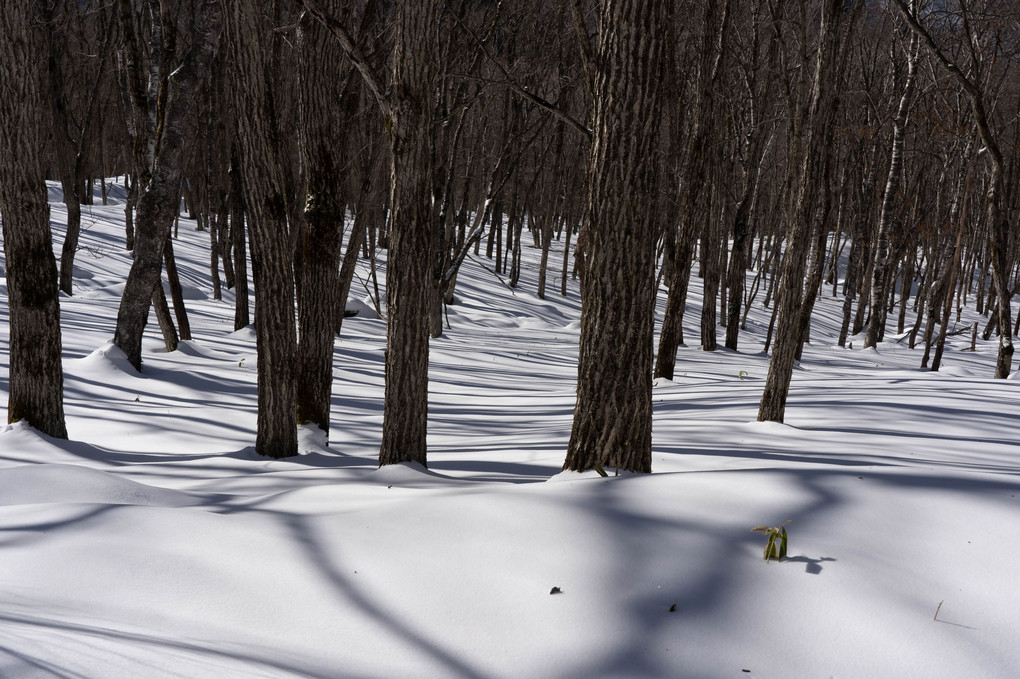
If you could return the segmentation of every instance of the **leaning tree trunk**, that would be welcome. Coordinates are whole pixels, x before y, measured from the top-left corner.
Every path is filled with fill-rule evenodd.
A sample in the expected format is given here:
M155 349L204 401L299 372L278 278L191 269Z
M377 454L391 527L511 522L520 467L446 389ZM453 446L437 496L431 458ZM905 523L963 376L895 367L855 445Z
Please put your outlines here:
M831 81L836 69L836 58L841 8L841 0L826 0L823 4L820 33L810 105L803 128L804 138L801 143L802 156L800 160L797 194L786 235L787 248L782 263L777 300L777 315L776 336L758 416L759 421L783 421L796 353L800 343L800 316L808 230L814 217L814 200L813 181L820 164L820 154L829 152L820 143L824 127L831 123L835 84Z
M189 122L190 114L197 102L199 90L219 43L223 20L221 5L217 0L204 0L195 28L195 40L179 67L170 76L167 85L168 95L160 129L160 142L151 179L138 204L133 261L120 303L114 341L135 368L140 370L142 339L150 308L152 293L159 281L164 251L179 204L178 195L184 152L191 133Z
M651 472L653 334L655 298L655 244L661 230L655 209L658 180L657 153L663 143L659 133L662 105L662 65L665 52L669 3L665 0L624 0L603 4L595 84L592 146L589 158L589 193L584 224L585 272L582 282L582 310L576 406L564 469L585 470L612 465L622 470Z
M268 46L270 39L257 3L228 3L227 29L235 70L234 101L238 124L237 137L240 175L249 230L253 274L256 293L255 325L258 363L258 405L256 451L259 455L279 458L297 455L295 377L296 331L294 313L295 292L291 241L287 229L286 198L282 164L276 136L272 94L269 90L270 59Z
M33 29L33 3L23 2L0 2L0 188L0 210L6 266L7 296L10 315L8 422L24 420L43 433L59 438L67 438L63 407L60 318L56 269L49 225L49 210L42 151L45 145L40 123L44 120L40 75L37 71L39 43Z

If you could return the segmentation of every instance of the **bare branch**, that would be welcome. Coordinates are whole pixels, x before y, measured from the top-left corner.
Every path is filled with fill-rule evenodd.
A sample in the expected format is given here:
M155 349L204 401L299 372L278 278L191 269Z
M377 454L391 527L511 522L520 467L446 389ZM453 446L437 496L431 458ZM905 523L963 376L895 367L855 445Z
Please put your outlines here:
M582 67L589 97L594 97L594 60L592 44L587 32L582 9L580 5L580 0L571 0L571 11L580 52Z
M555 116L583 135L590 141L592 137L592 131L567 113L549 101L527 90L517 82L509 71L491 52L485 44L475 33L472 29L462 22L455 14L451 14L457 23L471 38L483 52L489 60L493 62L506 78L506 84L515 92L532 103Z
M905 22L919 37L929 50L932 55L950 72L971 98L977 98L979 94L976 84L967 77L956 64L949 60L927 30L912 13L904 0L891 0L892 4L898 9Z
M361 50L341 22L326 12L317 0L300 0L307 11L338 39L344 51L360 73L379 106L384 118L391 118L391 105L385 93L385 86L374 70Z

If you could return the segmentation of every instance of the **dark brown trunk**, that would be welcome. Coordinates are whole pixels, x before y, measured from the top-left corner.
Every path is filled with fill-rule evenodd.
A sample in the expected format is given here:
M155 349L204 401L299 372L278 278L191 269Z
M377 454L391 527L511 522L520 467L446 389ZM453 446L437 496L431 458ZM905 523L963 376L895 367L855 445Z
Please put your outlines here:
M653 334L655 298L655 244L662 229L655 210L658 181L658 162L648 162L657 156L662 106L661 85L669 4L663 0L624 0L603 5L600 18L600 41L595 86L592 147L590 152L589 193L584 224L585 274L582 280L582 308L576 407L564 469L585 470L610 466L634 472L651 472Z
M181 340L192 340L190 325L184 300L183 291L178 273L173 249L172 240L168 238L165 243L163 252L165 269L171 294L173 305Z
M40 125L44 119L40 74L37 70L39 39L33 29L33 4L26 2L0 2L0 187L0 211L6 267L7 298L10 314L8 423L23 420L43 433L58 438L67 438L63 406L63 382L57 272L49 224L49 209L43 162L44 136Z
M152 293L158 283L162 266L163 253L178 206L178 196L183 157L190 133L189 116L197 100L197 95L210 62L218 47L223 19L220 3L216 0L204 0L195 29L196 38L181 64L171 75L167 84L168 94L159 134L160 141L155 169L138 206L133 263L126 282L119 310L114 342L127 356L130 363L137 369L141 369L141 346L143 333L148 317Z
M386 383L380 465L409 462L425 465L428 402L429 304L432 300L433 194L433 99L436 89L437 73L439 0L407 0L397 4L395 22L395 49L391 79L390 118L387 122L392 156L391 183L391 221L387 275L387 322Z
M342 191L346 174L344 168L351 160L342 156L350 123L356 112L360 78L349 65L345 74L339 67L345 62L342 48L323 25L306 15L300 25L299 52L300 145L305 174L304 227L300 247L302 251L298 303L300 337L298 347L296 397L298 423L313 423L328 434L333 370L334 333L346 298L337 296L338 276L346 205ZM342 2L324 3L329 12L338 13Z
M240 173L251 245L252 268L256 293L255 325L258 362L258 406L256 454L280 459L297 454L295 382L296 331L294 313L295 294L292 250L287 221L287 204L280 151L277 141L274 103L269 87L271 28L264 25L262 13L254 3L229 3L227 29L235 70L234 102L238 117L237 141Z
M831 124L836 85L833 81L836 66L842 3L838 0L825 0L822 6L820 35L816 57L814 79L807 116L801 129L802 139L798 139L800 152L796 199L793 205L786 236L787 246L783 261L779 284L775 340L758 416L759 421L783 421L796 354L801 338L800 318L806 258L806 243L815 210L813 184L821 163L821 154L829 152L822 145L824 129Z
M687 158L679 181L680 219L679 229L676 233L675 256L671 263L666 308L662 322L654 370L654 376L672 379L674 375L677 350L684 340L682 323L686 304L692 258L699 231L697 226L699 218L709 219L704 215L708 210L706 197L708 146L714 127L715 112L713 106L715 90L713 86L718 72L718 53L724 39L728 12L728 4L720 10L718 3L706 2L703 6L703 30L698 55L698 86L692 130L687 140ZM716 16L720 12L717 26Z
M228 172L229 188L228 198L230 215L229 220L229 231L233 258L235 303L234 330L240 330L250 324L248 285L248 263L244 211L244 197L236 146L232 153L230 168Z

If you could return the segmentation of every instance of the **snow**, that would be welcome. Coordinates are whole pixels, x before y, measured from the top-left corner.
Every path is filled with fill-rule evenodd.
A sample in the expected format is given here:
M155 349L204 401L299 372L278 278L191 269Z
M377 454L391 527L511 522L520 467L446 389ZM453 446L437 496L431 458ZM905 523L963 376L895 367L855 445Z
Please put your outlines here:
M653 475L561 472L573 407L579 308L576 283L560 298L558 273L551 271L548 299L535 297L538 253L528 248L516 295L478 262L465 262L445 336L431 342L429 469L411 465L376 467L381 425L385 326L356 279L348 307L363 312L346 319L335 346L332 433L302 427L299 457L276 461L254 455L256 356L252 329L232 333L233 297L211 300L206 235L182 218L176 249L195 338L168 355L151 321L138 374L110 342L129 255L121 246L123 206L86 206L74 296L61 297L68 441L51 440L19 422L0 429L0 678L270 677L1014 677L1019 666L1020 465L1016 381L993 380L996 340L970 345L969 333L949 338L941 372L920 371L920 354L892 335L874 351L836 347L842 299L819 299L811 342L794 376L785 424L755 422L769 358L761 352L770 312L755 303L738 352L681 347L675 380L656 380ZM764 537L750 528L788 521L789 557L779 563L763 561ZM7 303L0 305L0 405L7 399ZM696 343L702 288L694 277L685 334ZM52 202L56 249L62 241L63 205ZM971 309L959 327L977 320Z

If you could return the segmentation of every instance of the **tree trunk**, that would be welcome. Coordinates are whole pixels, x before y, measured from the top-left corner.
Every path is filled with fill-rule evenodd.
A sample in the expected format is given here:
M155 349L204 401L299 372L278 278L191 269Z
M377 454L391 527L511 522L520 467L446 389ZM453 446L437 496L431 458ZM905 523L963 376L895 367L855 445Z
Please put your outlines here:
M163 252L165 269L171 294L175 316L177 320L181 340L192 340L190 325L184 300L183 291L178 273L173 249L172 240L168 238L165 243Z
M881 208L875 251L875 262L872 273L871 298L871 315L866 329L865 348L874 347L883 338L886 321L886 302L889 296L886 282L889 252L889 232L891 227L893 206L902 179L903 169L903 151L905 139L905 131L916 77L918 49L918 36L912 32L907 57L907 73L903 91L893 123L893 136L889 172Z
M163 252L178 206L178 195L184 150L190 135L189 118L206 72L219 43L223 18L220 3L216 0L203 0L200 15L195 27L196 38L180 65L169 78L166 106L161 125L159 150L151 180L139 202L135 238L134 256L119 308L114 343L125 352L130 363L140 371L142 337L148 317L152 293L159 281Z
M305 174L304 227L300 247L303 252L298 300L300 338L298 346L296 395L298 423L313 423L328 434L333 367L334 333L345 299L337 299L338 269L340 261L346 205L342 191L346 174L344 167L349 161L342 153L359 98L354 85L361 83L352 67L345 75L338 67L345 62L342 48L320 23L306 15L299 27L299 57L300 145ZM339 11L341 2L326 3L331 12Z
M267 75L271 66L269 44L271 27L264 26L262 13L255 3L228 3L228 32L235 70L234 103L238 118L237 141L246 214L250 234L252 265L256 294L255 326L258 362L258 412L255 450L260 455L279 458L297 455L295 380L296 333L294 313L295 294L292 249L287 227L287 208L282 165L276 134L275 110Z
M703 211L708 212L707 201L703 195L707 177L708 144L714 127L714 82L719 71L716 57L719 47L713 38L716 34L715 14L718 10L715 2L705 2L703 17L703 31L698 57L698 87L692 131L687 142L688 146L687 157L679 184L680 196L680 226L676 237L675 258L670 267L669 292L662 322L654 371L654 376L672 379L674 375L677 350L683 342L683 319L689 282L690 270L697 233L697 219ZM722 11L718 28L718 43L725 39L728 4Z
M59 290L68 295L73 295L73 265L75 256L77 252L81 228L81 205L78 193L74 189L77 184L69 179L62 179L63 195L67 213L67 220L64 240L61 247L61 253L59 273Z
M717 347L717 336L716 327L720 278L720 252L725 246L725 242L717 232L717 223L715 206L711 205L708 217L701 235L701 262L703 274L703 302L702 306L700 336L703 351L715 351Z
M235 282L235 304L234 331L240 330L250 324L248 277L248 262L246 238L244 198L236 144L231 155L230 168L228 172L229 186L229 227Z
M10 315L8 423L24 420L44 434L58 438L67 438L63 406L63 382L57 272L49 225L49 209L43 162L44 137L41 128L44 116L40 77L37 70L39 38L33 30L33 3L23 2L0 2L0 187L0 211L6 267L7 294Z
M750 168L744 178L744 186L733 217L733 233L734 237L727 270L729 299L726 318L725 348L737 351L740 326L741 308L745 288L747 264L747 243L749 232L749 218L752 201L756 188L764 145L759 142L760 133L755 133L755 139L749 146L754 150L749 158Z
M163 337L165 350L169 353L176 351L179 345L180 338L175 327L171 313L161 281L157 280L156 286L152 293L152 307Z
M391 205L392 213L387 274L387 321L386 384L380 465L409 462L425 465L428 401L429 303L432 299L433 195L433 100L437 83L438 28L439 0L404 0L396 6L395 45L391 86L389 131L392 157L391 180Z
M659 163L654 160L662 141L658 133L662 107L662 66L666 49L668 4L665 0L622 0L604 4L599 18L600 39L595 86L592 147L590 151L589 192L584 228L585 274L582 280L582 308L576 407L564 469L584 470L609 466L636 472L651 472L653 334L655 298L655 246L661 227L655 210Z
M800 142L801 153L797 192L786 237L787 248L783 259L777 304L776 336L758 416L759 421L783 421L796 353L800 343L800 316L805 265L807 236L814 214L813 181L821 164L821 154L830 152L820 144L825 127L831 124L836 84L834 80L842 3L838 0L823 0L820 33L810 105L802 128L804 137Z

